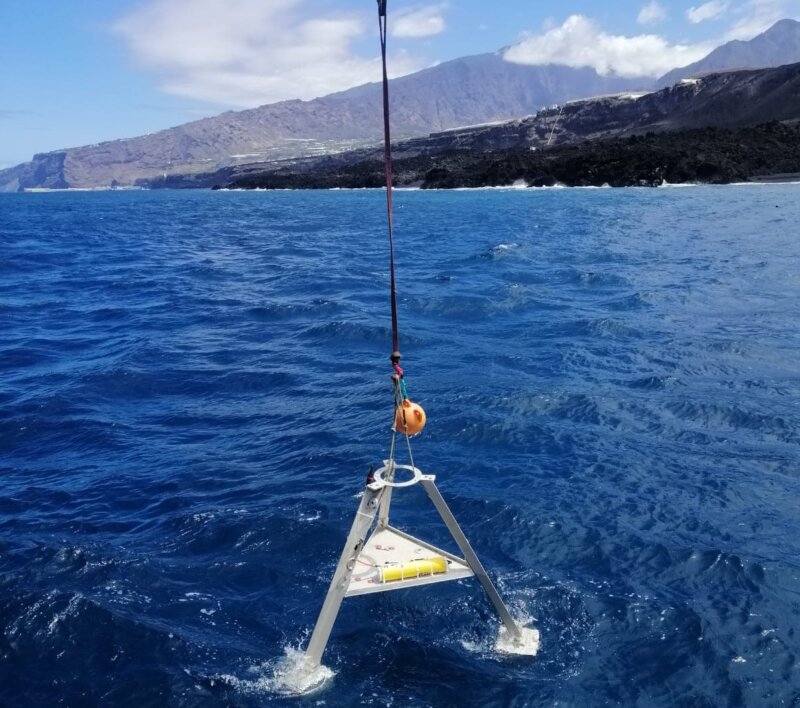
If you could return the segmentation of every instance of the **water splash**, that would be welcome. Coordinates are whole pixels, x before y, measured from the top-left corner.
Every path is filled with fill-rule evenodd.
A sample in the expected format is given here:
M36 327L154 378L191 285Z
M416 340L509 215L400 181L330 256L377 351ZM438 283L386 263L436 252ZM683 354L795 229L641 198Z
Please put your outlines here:
M495 649L498 653L503 654L536 657L540 647L540 633L538 629L527 627L520 627L521 636L518 638L512 637L506 627L502 626L500 629L497 640L495 644Z
M229 675L219 677L236 690L249 694L260 694L269 693L284 696L297 696L311 694L322 690L335 676L335 672L323 665L314 667L308 664L304 652L294 647L284 647L284 657L250 669L255 673L264 674L254 679L243 679Z

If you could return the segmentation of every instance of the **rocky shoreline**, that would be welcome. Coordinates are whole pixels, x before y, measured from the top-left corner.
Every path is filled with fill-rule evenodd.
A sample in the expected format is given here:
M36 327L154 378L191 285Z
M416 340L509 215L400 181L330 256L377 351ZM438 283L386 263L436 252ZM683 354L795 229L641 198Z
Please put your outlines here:
M657 186L665 183L699 183L720 184L751 181L764 181L800 173L800 123L776 121L748 128L708 128L674 132L652 133L535 150L520 148L490 151L474 150L454 150L434 155L419 155L395 160L395 186L416 186L424 189L498 187L524 183L529 186ZM369 159L349 164L326 165L318 162L311 166L298 165L246 176L214 187L242 189L300 189L371 188L383 186L384 176L381 160Z

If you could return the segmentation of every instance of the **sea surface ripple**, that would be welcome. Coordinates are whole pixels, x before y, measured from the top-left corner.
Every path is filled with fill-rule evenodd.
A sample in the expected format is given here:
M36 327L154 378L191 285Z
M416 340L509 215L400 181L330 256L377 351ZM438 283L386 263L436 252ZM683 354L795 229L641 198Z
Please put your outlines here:
M274 669L308 638L356 506L367 467L386 457L390 423L388 259L383 192L169 192L0 195L0 701L4 706L649 706L800 706L800 185L644 189L398 192L396 218L401 341L410 394L425 406L430 423L414 445L416 464L432 474L515 614L540 628L543 646L537 659L503 658L492 651L498 624L477 583L463 582L346 600L325 657L334 675L321 693L289 698L275 688ZM448 534L416 489L393 505L395 523L444 545Z

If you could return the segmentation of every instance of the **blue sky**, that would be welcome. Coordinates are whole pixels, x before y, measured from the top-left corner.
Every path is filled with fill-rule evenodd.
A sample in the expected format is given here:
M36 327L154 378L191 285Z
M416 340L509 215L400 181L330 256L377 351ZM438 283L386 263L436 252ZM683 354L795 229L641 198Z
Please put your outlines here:
M143 134L221 112L292 98L308 99L378 78L375 0L79 0L37 0L29 3L4 3L0 20L0 168L30 159L33 153ZM524 63L563 63L627 75L656 76L673 67L690 63L729 39L750 39L782 17L800 18L800 0L620 0L610 3L569 0L561 4L524 0L446 0L438 1L389 0L393 74L406 73L460 56L507 49L507 59Z

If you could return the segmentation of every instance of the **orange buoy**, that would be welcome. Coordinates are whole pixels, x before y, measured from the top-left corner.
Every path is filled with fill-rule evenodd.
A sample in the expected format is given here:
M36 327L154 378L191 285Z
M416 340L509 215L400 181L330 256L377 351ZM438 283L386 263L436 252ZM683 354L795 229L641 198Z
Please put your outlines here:
M395 429L399 432L409 435L414 435L420 432L424 427L426 423L426 416L425 412L421 406L407 399L403 401L403 405L397 409L395 421Z

